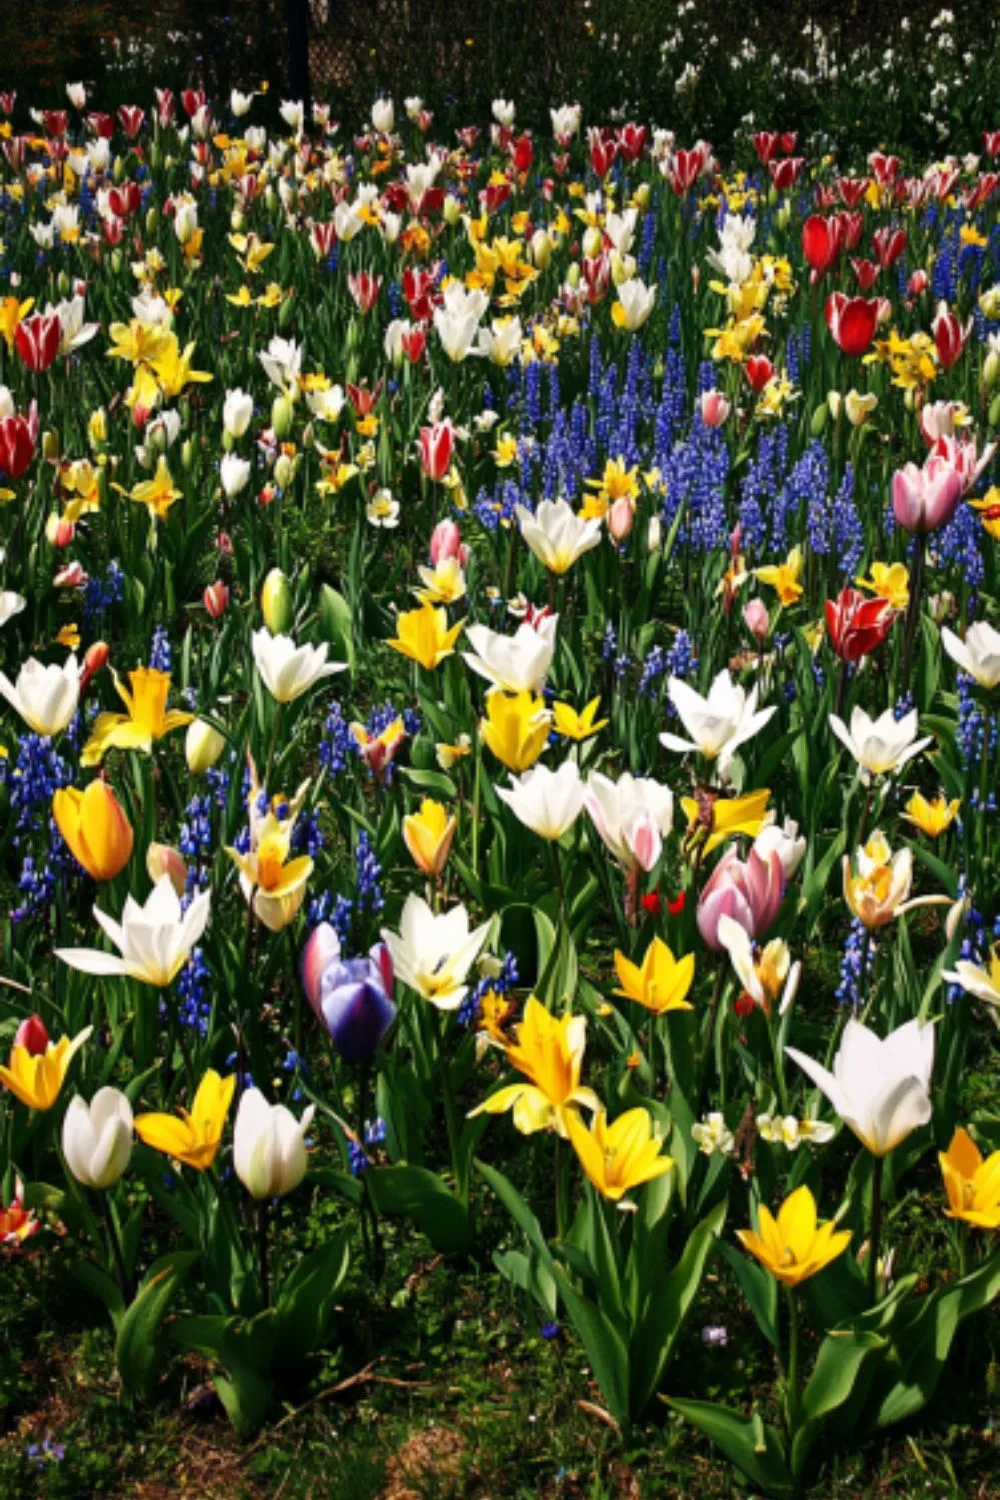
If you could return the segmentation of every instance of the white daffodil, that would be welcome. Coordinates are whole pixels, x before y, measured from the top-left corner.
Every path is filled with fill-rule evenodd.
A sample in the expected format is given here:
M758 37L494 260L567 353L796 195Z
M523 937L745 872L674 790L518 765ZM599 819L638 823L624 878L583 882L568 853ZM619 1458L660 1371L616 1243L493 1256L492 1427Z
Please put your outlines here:
M0 692L33 731L45 737L54 736L66 728L76 712L79 699L79 668L76 655L72 653L62 665L44 665L35 658L29 658L20 669L16 683L12 684L4 673L0 671Z
M912 1019L883 1039L852 1017L847 1024L831 1071L795 1048L784 1049L824 1094L845 1123L872 1154L882 1158L931 1118L930 1082L934 1056L934 1027Z
M285 634L273 635L263 627L252 634L252 644L254 661L262 679L273 697L280 703L290 703L301 696L319 681L347 669L347 663L330 663L326 661L328 646L325 642L319 647L308 645L296 647L294 640Z
M888 774L899 769L934 740L932 735L916 740L918 728L918 712L914 709L897 721L891 708L884 711L875 721L858 705L852 712L850 730L836 714L829 714L830 726L834 733L849 750L862 770L870 775Z
M119 951L120 957L101 950L73 948L55 950L56 956L73 968L97 976L126 976L160 988L169 987L204 933L210 910L210 892L195 894L186 912L182 912L181 904L169 874L163 874L142 907L129 895L126 900L120 925L95 907L94 916L105 934Z
M510 806L521 823L546 840L557 840L571 827L582 810L584 791L577 762L570 758L554 771L542 764L537 764L520 777L512 777L512 788L496 788L497 795Z
M1000 633L984 620L969 626L964 641L946 627L941 628L941 641L946 652L958 666L987 691L992 691L1000 682Z
M759 732L776 711L774 706L757 711L758 687L754 686L749 693L733 682L728 670L723 670L713 679L707 699L681 679L671 676L668 685L668 695L690 737L686 739L669 732L660 733L659 740L665 748L679 752L698 751L708 760L719 760L720 770L724 773L736 749Z
M508 692L527 691L537 695L542 689L551 666L555 649L558 615L548 615L535 625L522 623L511 638L480 624L466 626L466 635L474 652L462 652L464 659L469 667L492 684Z
M396 976L424 998L442 1010L451 1011L459 1008L468 990L466 979L486 940L490 924L486 923L470 932L468 912L462 904L437 915L421 897L411 894L407 899L401 915L399 933L383 928L381 935L390 952Z
M522 538L535 556L549 571L557 575L564 575L577 559L600 543L603 523L597 518L586 520L577 514L563 497L555 501L541 500L533 514L522 505L517 505L516 512Z

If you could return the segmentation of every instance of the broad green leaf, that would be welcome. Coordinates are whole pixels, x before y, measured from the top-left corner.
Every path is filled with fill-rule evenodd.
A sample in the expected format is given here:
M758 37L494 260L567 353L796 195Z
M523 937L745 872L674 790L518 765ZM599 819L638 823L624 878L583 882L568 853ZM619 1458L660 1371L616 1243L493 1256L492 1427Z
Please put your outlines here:
M126 1393L147 1401L151 1399L164 1363L160 1333L162 1323L177 1291L199 1256L198 1251L178 1251L158 1259L150 1268L136 1296L121 1319L116 1340L116 1363Z
M471 1230L467 1209L458 1197L450 1191L437 1175L422 1167L399 1164L386 1167L370 1168L366 1175L373 1201L380 1213L411 1218L438 1251L447 1254L464 1253L470 1248Z
M729 1460L755 1485L767 1495L777 1497L793 1496L796 1487L787 1463L781 1438L776 1429L758 1419L748 1420L720 1405L696 1400L664 1398L670 1406L715 1443Z

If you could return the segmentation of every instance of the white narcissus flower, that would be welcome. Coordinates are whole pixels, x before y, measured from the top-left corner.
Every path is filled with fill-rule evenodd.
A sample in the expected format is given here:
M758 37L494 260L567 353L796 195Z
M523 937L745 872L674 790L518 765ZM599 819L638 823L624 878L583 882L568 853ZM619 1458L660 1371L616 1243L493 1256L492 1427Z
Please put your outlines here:
M670 789L651 778L637 778L626 772L615 782L598 772L590 772L585 788L583 803L602 841L625 869L639 867L649 873L659 860L663 837L669 834L673 819L673 796Z
M1000 1008L1000 952L995 948L991 954L989 968L983 968L967 960L958 960L954 971L944 971L942 975L943 980L959 985L966 992L988 1004ZM964 901L961 905L964 914Z
M984 690L991 691L1000 683L1000 633L986 621L975 622L968 628L964 641L947 627L941 628L941 641L946 652L959 667L974 679Z
M495 686L512 693L527 691L537 694L541 691L551 666L555 649L558 615L548 615L535 626L523 622L511 638L480 624L466 626L466 635L474 652L462 652L463 658L471 669Z
M584 788L576 760L568 759L555 771L540 763L519 777L511 777L512 788L496 788L497 795L511 807L520 822L544 839L551 841L559 839L575 822L583 807Z
M436 914L421 897L411 893L404 904L398 933L382 928L381 937L389 948L396 977L439 1009L449 1011L459 1009L468 991L466 977L486 941L490 926L488 922L470 932L467 908L460 904L443 913Z
M786 1052L825 1095L843 1121L874 1156L885 1157L915 1129L928 1123L932 1114L930 1083L934 1057L934 1027L912 1019L882 1039L854 1018L848 1020L831 1072L798 1049L786 1048Z
M235 1121L233 1139L233 1166L237 1176L254 1199L261 1200L285 1196L297 1187L305 1175L307 1164L305 1137L315 1114L315 1105L309 1105L298 1122L284 1105L270 1105L258 1088L249 1088L242 1093Z
M16 683L12 684L4 673L0 671L0 692L34 732L45 737L52 737L66 728L76 712L79 699L79 668L76 655L71 653L62 666L44 664L30 657L20 669Z
M671 676L668 685L668 695L690 737L686 740L670 732L660 733L659 740L665 748L683 753L696 750L709 760L719 759L720 770L724 773L738 747L756 735L777 710L774 706L757 711L758 688L756 684L748 694L732 680L729 671L724 669L713 679L707 699L681 679Z
M161 988L169 986L203 935L210 913L210 892L195 893L185 913L169 875L164 873L142 907L129 895L126 900L120 925L95 907L93 916L121 956L99 950L74 948L55 950L56 956L74 969L100 977L125 976Z
M252 634L252 647L255 664L268 690L279 703L290 703L300 697L318 681L347 669L348 663L330 663L326 661L328 646L325 642L319 647L308 645L296 647L294 640L285 634L273 635L263 626Z
M235 498L246 486L249 481L251 469L250 462L233 453L226 453L220 463L220 478L223 492L227 498Z
M253 415L253 397L238 387L227 391L223 406L223 424L225 433L234 439L239 439L246 433Z
M612 317L617 326L629 332L637 331L649 318L655 305L657 288L655 284L647 288L644 282L638 277L633 277L620 283L617 288L618 299L612 308Z
M585 520L575 512L564 497L555 501L541 500L533 515L525 506L519 505L515 508L522 538L535 556L548 570L557 575L565 574L579 557L601 543L602 523L599 518Z
M834 733L849 750L862 770L870 775L888 774L899 769L934 740L932 735L916 740L918 729L918 714L916 708L897 721L891 707L874 720L858 705L852 712L850 730L836 714L829 714L830 726Z
M89 1105L78 1095L72 1099L67 1109L62 1128L62 1150L69 1170L78 1182L92 1189L107 1189L114 1185L125 1171L131 1155L133 1131L133 1112L126 1095L112 1087L104 1087L95 1094Z

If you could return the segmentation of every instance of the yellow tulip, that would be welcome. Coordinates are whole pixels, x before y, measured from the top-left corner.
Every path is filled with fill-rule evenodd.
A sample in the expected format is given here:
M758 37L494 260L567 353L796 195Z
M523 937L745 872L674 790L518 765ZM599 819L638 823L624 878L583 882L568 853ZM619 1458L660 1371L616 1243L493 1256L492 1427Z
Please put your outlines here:
M191 713L165 709L170 687L170 675L154 668L140 667L129 674L132 691L128 691L116 676L114 686L129 712L125 714L101 713L96 719L91 737L81 753L81 766L92 766L100 763L109 748L140 750L148 754L154 744L172 730L190 724L195 717Z
M600 698L596 697L579 713L568 704L559 701L553 704L555 732L576 742L581 742L595 735L608 725L609 720L605 718L595 722L597 712L599 708Z
M803 593L803 586L800 581L803 564L802 548L794 547L783 564L763 567L756 570L756 576L759 581L774 588L782 605L788 607L796 603Z
M495 756L511 771L521 773L533 766L543 751L547 740L552 716L545 707L544 698L527 690L511 695L496 688L489 692L486 701L486 715L480 724L480 733L485 743Z
M178 1116L160 1113L145 1114L135 1118L135 1132L144 1143L173 1159L200 1171L204 1171L211 1167L218 1151L225 1122L236 1086L236 1074L224 1079L214 1069L208 1069L199 1085L190 1113L182 1108L178 1112Z
M622 988L614 992L641 1005L655 1014L662 1014L675 1010L690 1010L694 1007L685 999L693 982L695 962L693 953L676 960L669 946L657 935L649 945L640 966L633 964L619 950L615 951L615 966Z
M776 1220L765 1205L760 1207L758 1231L737 1230L737 1236L744 1248L750 1251L772 1275L786 1286L794 1287L820 1271L846 1249L851 1237L850 1231L836 1231L834 1221L818 1224L815 1200L809 1188L803 1185L792 1193L781 1206Z
M434 670L444 659L453 654L455 643L465 623L464 619L449 628L445 608L424 604L418 609L401 613L397 617L397 636L386 643L405 656L417 662L427 670Z
M408 849L415 863L424 874L435 879L440 876L448 857L456 827L455 816L449 816L444 805L432 799L423 799L419 813L406 815L403 820L403 834Z
M573 1106L581 1106L596 1111L601 1105L593 1091L579 1085L586 1042L586 1016L567 1014L556 1019L535 997L530 997L526 1005L523 1020L515 1029L515 1040L506 1049L507 1060L524 1075L526 1081L501 1088L470 1113L470 1118L483 1112L497 1114L513 1110L513 1124L524 1135L551 1128L564 1139L567 1135L567 1116Z
M688 821L687 841L694 843L707 834L702 855L706 856L728 839L740 833L754 839L765 824L771 790L764 788L742 796L727 798L710 795L700 799L685 797L680 801Z
M963 1220L977 1227L991 1229L1000 1229L1000 1149L984 1160L980 1151L963 1127L955 1131L947 1153L939 1153L938 1157L949 1205L946 1217Z
M112 880L128 863L133 847L133 830L111 787L102 780L98 779L91 782L82 792L73 787L57 789L53 796L52 813L61 834L76 860L96 881Z
M625 1112L608 1127L605 1110L601 1109L595 1114L589 1131L575 1111L568 1111L566 1121L570 1140L587 1177L602 1196L616 1202L620 1201L626 1192L668 1172L674 1165L673 1158L661 1154L662 1140L655 1132L652 1118L646 1108L638 1107Z
M914 792L908 802L902 815L903 819L912 823L930 838L937 838L952 824L961 807L961 800L956 798L949 801L941 794L929 801L920 792Z
M87 1027L71 1039L65 1035L54 1043L50 1041L43 1052L33 1053L21 1044L12 1047L7 1067L0 1066L0 1083L29 1108L46 1111L56 1103L73 1057L89 1038L94 1028Z

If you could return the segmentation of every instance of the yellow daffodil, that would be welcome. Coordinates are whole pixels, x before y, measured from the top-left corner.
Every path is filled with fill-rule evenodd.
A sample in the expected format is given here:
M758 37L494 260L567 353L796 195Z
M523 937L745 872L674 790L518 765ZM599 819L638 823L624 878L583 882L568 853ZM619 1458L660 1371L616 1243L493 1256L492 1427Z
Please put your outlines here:
M107 351L108 357L121 359L136 366L140 364L149 364L168 350L174 337L170 330L158 324L148 324L134 318L130 323L111 323L109 331L113 346Z
M134 1123L135 1132L144 1143L167 1156L200 1172L208 1170L215 1160L236 1084L236 1074L223 1079L214 1069L209 1069L201 1080L190 1111L180 1108L177 1116L161 1113L152 1113L138 1116Z
M0 1066L0 1084L12 1093L29 1108L47 1112L56 1103L73 1057L91 1036L93 1028L88 1026L72 1039L64 1035L58 1042L48 1042L43 1053L32 1053L26 1046L17 1044L12 1047L7 1067Z
M128 713L100 713L94 724L92 734L81 754L80 762L83 767L98 765L109 748L139 750L149 754L153 745L168 733L192 722L194 715L185 711L167 710L166 705L170 687L170 675L156 669L142 666L130 673L131 693L115 676L115 687Z
M626 499L634 505L639 500L640 490L637 465L627 469L625 459L607 460L602 477L585 481L585 485L596 492L595 496L590 498L591 509L587 510L586 503L582 513L589 519L592 513L602 517L617 500Z
M62 646L72 651L77 651L81 643L81 634L78 626L74 624L67 624L61 627L54 639L54 643Z
M962 1220L979 1228L1000 1229L1000 1150L993 1152L986 1160L964 1128L957 1128L946 1153L939 1153L938 1159L949 1204L946 1217Z
M256 273L275 248L273 243L265 243L254 233L247 235L232 233L229 237L229 242L239 257L245 273L250 274Z
M63 838L80 866L97 881L112 880L129 862L133 846L133 830L114 792L106 782L98 778L91 782L82 792L72 787L57 789L53 795L52 814Z
M279 794L268 803L263 799L255 765L250 759L250 784L247 800L250 829L250 844L247 854L227 845L226 852L239 870L241 890L245 901L252 902L254 913L270 931L283 931L297 915L306 894L306 884L313 868L313 859L307 855L289 858L296 820L309 788L309 780L302 783L291 801Z
M518 460L518 445L517 438L512 434L504 434L498 438L496 447L492 455L498 468L507 468Z
M235 293L226 294L226 300L232 305L237 307L244 308L254 305L254 298L248 285L244 283L240 287Z
M775 1219L765 1205L760 1208L758 1230L739 1230L737 1236L743 1246L778 1280L787 1286L794 1287L819 1272L845 1250L851 1238L850 1231L838 1231L833 1221L818 1224L816 1204L810 1189L804 1185L794 1191L782 1204Z
M694 1008L686 998L693 982L695 961L693 953L676 960L670 947L657 935L649 945L640 965L633 964L619 949L615 953L615 966L621 987L613 992L634 1001L655 1014L663 1014L675 1010L690 1010Z
M192 363L195 347L194 342L187 344L181 352L175 335L170 335L170 341L161 353L151 361L151 366L156 377L160 390L166 399L178 398L188 383L210 383L214 378L211 373L194 369Z
M480 724L480 735L490 750L509 770L519 773L528 770L539 759L547 740L553 715L546 709L543 697L526 690L512 695L494 687L487 695L485 716Z
M580 1078L586 1043L586 1017L567 1013L557 1019L533 996L526 1004L523 1021L515 1028L515 1040L505 1049L509 1063L524 1075L525 1081L501 1088L470 1113L470 1118L483 1112L497 1114L513 1110L513 1124L523 1135L551 1129L565 1139L567 1135L567 1113L575 1105L596 1111L601 1103L592 1090L580 1086Z
M131 499L146 506L151 516L159 520L165 520L173 504L182 497L183 492L175 486L166 458L162 453L158 461L156 470L152 478L138 483L127 493Z
M692 845L705 838L703 854L707 856L728 839L741 834L754 839L765 824L770 790L765 788L737 797L719 797L712 794L700 799L685 797L681 799L681 805L688 820L687 843Z
M435 755L439 767L446 772L450 771L459 761L472 753L471 739L469 735L463 733L455 743L451 744L444 742L437 743L435 747Z
M570 1109L566 1115L568 1135L586 1176L601 1195L614 1202L620 1202L628 1191L669 1172L674 1165L672 1157L661 1154L663 1142L656 1132L648 1109L637 1107L624 1113L609 1126L603 1108L594 1115L591 1128L587 1129L577 1112Z
M423 799L418 813L403 817L403 835L408 850L418 868L429 878L437 879L441 874L447 861L457 824L454 815L449 815L443 804L432 799Z
M756 575L760 582L774 588L782 605L788 607L795 604L803 592L803 586L800 581L803 564L802 548L796 546L789 553L784 564L765 566L756 570Z
M61 465L58 474L58 485L64 500L63 519L75 524L83 514L99 511L101 502L101 469L88 460L82 459Z
M930 800L926 799L920 792L914 792L906 805L902 817L913 824L930 838L937 838L952 825L961 807L961 799L948 800L941 794Z
M556 733L575 742L585 741L600 732L610 721L606 718L595 722L601 698L595 696L579 714L570 704L562 702L553 703L554 725Z
M860 577L856 579L858 586L889 602L895 610L905 611L909 602L909 574L905 564L898 562L891 564L874 561L871 566L871 578Z
M386 643L405 656L417 662L427 670L433 670L445 659L453 654L456 641L465 624L464 618L449 628L445 608L424 604L418 609L397 615L397 636Z

